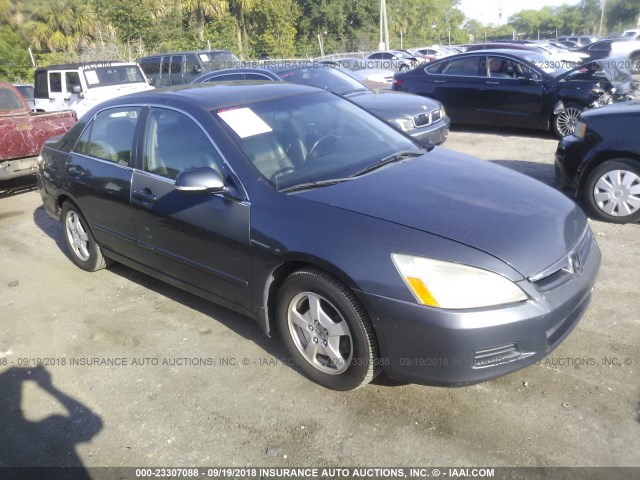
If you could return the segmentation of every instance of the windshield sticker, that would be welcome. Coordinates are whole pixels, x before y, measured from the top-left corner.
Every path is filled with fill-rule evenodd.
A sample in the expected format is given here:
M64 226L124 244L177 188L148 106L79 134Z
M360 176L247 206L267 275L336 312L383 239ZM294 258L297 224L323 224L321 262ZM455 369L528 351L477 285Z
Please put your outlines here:
M203 54L199 54L200 59L204 62L208 62L209 60L209 55L205 53L201 53Z
M99 83L99 80L96 71L92 70L85 70L85 76L87 81L89 85L94 85Z
M218 111L217 113L220 118L227 123L240 138L244 138L270 132L272 131L271 127L267 124L249 108L239 108L237 109L233 109Z

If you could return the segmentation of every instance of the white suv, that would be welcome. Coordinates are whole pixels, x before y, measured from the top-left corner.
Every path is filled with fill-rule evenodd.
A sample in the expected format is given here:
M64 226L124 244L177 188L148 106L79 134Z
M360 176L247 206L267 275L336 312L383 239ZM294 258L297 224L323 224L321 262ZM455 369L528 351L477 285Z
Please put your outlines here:
M36 111L50 112L70 109L75 111L79 118L95 105L112 98L139 91L152 89L139 65L135 63L113 62L96 62L91 63L55 65L37 69L35 73L35 85L34 98Z

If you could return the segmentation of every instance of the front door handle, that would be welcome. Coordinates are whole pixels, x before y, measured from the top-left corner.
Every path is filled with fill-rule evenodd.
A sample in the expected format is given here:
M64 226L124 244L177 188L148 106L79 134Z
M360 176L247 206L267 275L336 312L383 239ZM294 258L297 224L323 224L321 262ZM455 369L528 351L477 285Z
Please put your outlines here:
M486 84L491 85L498 85L501 83L499 82L494 82L489 81L485 82Z
M433 83L446 83L446 81L444 80L434 80Z
M145 188L144 190L137 190L133 192L133 197L139 200L146 205L150 205L156 202L157 198L149 189Z

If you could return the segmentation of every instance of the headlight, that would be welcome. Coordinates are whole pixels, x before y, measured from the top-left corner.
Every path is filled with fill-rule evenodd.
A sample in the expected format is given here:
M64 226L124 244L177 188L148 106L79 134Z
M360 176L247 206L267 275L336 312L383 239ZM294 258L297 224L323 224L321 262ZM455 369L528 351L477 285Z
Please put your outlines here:
M440 118L444 118L446 115L445 109L443 105L441 105L440 110Z
M404 118L399 118L392 121L402 129L402 130L406 132L411 130L412 128L413 130L413 123L412 119Z
M573 133L573 135L579 138L584 139L585 137L587 127L586 123L580 120L576 120L575 125L575 129Z
M393 253L391 257L395 266L411 292L419 303L433 307L449 309L460 309L477 308L500 305L524 301L528 298L520 288L507 278L492 272L475 267L444 261L402 254Z

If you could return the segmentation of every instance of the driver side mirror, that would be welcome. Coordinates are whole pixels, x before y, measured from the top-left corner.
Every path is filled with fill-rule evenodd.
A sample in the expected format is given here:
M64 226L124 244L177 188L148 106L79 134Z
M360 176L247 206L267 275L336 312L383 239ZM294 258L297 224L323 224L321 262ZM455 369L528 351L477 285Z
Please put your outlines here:
M178 174L175 183L175 188L180 191L187 193L222 193L227 191L223 180L220 174L215 170L209 167L202 167L183 171Z

